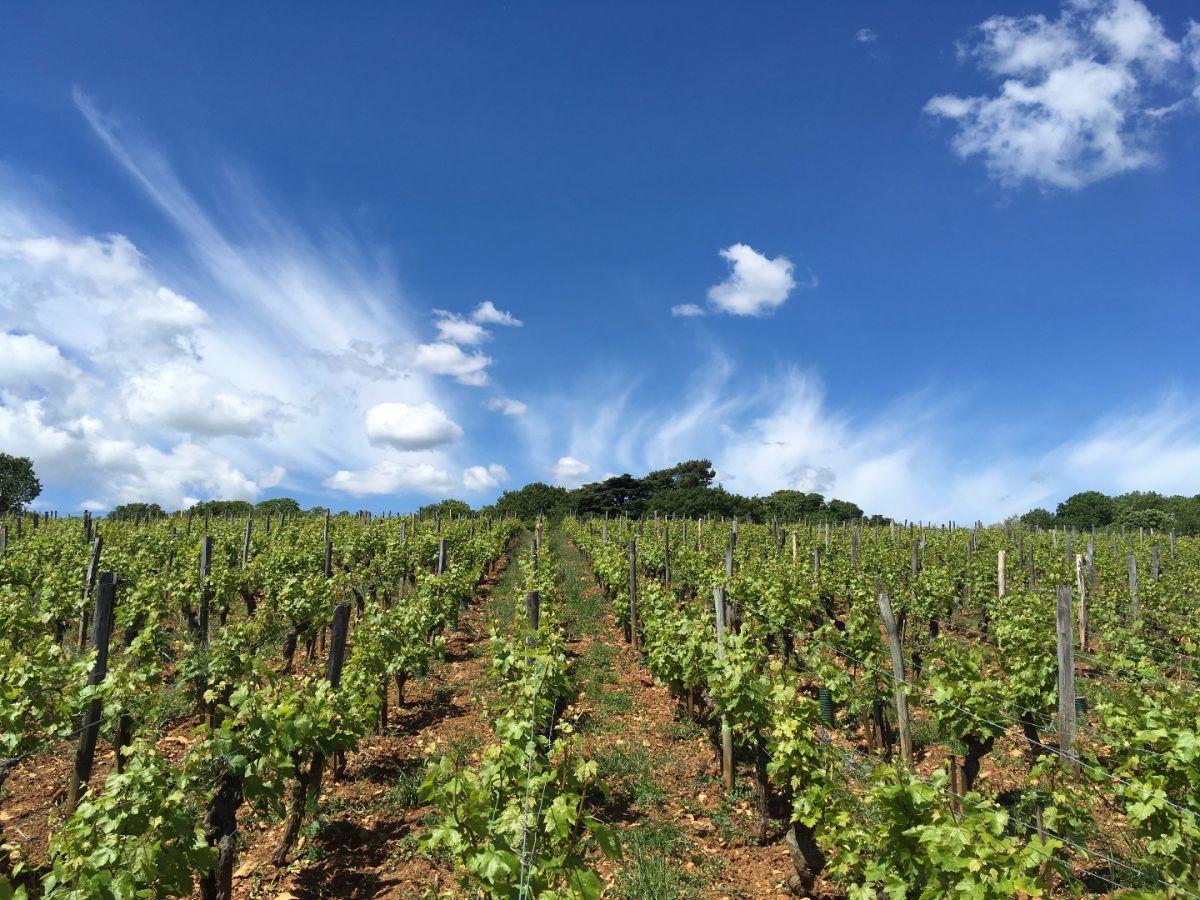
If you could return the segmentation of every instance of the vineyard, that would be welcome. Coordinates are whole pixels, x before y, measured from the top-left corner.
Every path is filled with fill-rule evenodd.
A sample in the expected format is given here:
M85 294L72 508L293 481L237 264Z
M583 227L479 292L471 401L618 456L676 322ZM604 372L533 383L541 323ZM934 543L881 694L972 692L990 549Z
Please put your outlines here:
M0 897L498 897L1200 897L1200 621L1200 539L1142 530L1079 531L645 518L538 520L298 515L236 519L175 516L135 521L9 518L0 527Z

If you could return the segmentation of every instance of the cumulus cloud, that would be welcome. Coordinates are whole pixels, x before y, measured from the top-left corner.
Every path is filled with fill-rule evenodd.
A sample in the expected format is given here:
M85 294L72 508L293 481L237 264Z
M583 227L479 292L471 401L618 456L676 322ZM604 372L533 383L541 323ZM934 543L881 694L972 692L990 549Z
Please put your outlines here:
M474 310L471 317L473 321L477 323L520 327L523 323L509 312L498 309L491 300L481 302Z
M497 464L492 464L487 467L480 465L471 466L463 470L463 483L465 488L470 491L482 491L498 487L502 481L508 481L509 475L504 466Z
M497 397L489 400L486 405L489 410L497 411L509 416L520 416L527 412L528 407L525 403L511 398L503 397Z
M477 345L490 338L491 334L481 325L476 322L468 320L456 314L443 310L434 310L435 317L435 326L438 331L437 341L456 344Z
M551 469L555 482L564 486L575 487L583 483L583 478L591 471L591 466L584 462L571 456L562 456Z
M771 259L759 253L747 244L737 243L720 251L720 255L730 263L730 274L725 280L709 289L708 299L718 310L739 316L761 316L772 312L784 303L796 285L793 275L794 265L785 257L781 256Z
M700 305L690 303L671 306L671 312L672 316L681 317L701 317L706 315L705 311Z
M1157 161L1153 124L1166 112L1181 108L1177 84L1182 80L1200 90L1200 59L1192 60L1188 52L1195 42L1195 24L1181 43L1168 36L1161 21L1139 0L1099 0L1067 3L1056 20L1040 15L991 17L977 27L970 42L960 47L960 57L973 60L983 71L1001 82L997 93L979 96L939 95L929 100L924 111L956 125L952 147L961 158L980 156L993 178L1004 184L1031 183L1072 190L1124 172L1146 168Z
M866 27L858 29L854 37L855 41L864 44L872 44L878 42L878 34L869 28Z
M479 353L466 354L457 344L441 342L418 345L412 357L412 364L417 368L433 374L453 376L460 383L472 386L486 386L490 381L486 368L492 362L491 358Z
M23 391L38 389L45 391L60 391L82 376L78 366L64 358L58 347L46 342L31 334L19 334L0 332L0 389Z
M193 366L169 363L129 377L122 390L127 416L135 424L163 426L192 436L257 436L270 433L278 422L291 414L278 400L257 392L237 389Z
M388 446L404 451L425 450L454 443L464 435L463 429L453 421L439 408L431 403L411 404L399 402L388 402L375 405L368 410L366 416L366 429L369 440L375 444Z
M323 482L326 487L359 497L371 495L391 494L412 491L434 495L447 495L453 492L458 485L454 478L445 470L426 463L407 465L388 460L384 460L362 470L339 470Z

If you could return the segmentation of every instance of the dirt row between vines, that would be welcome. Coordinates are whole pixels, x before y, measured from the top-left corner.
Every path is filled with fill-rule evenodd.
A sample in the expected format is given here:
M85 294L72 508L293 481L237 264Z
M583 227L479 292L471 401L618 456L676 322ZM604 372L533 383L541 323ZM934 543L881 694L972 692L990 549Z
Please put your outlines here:
M425 677L408 679L403 705L398 705L394 685L389 696L389 728L365 741L348 759L347 771L340 782L325 781L317 815L306 821L289 865L277 869L269 857L282 829L281 822L249 821L243 828L244 846L240 849L234 887L238 898L273 898L277 900L316 900L320 898L411 898L453 892L457 883L451 862L424 854L419 844L432 808L419 801L419 788L430 753L461 753L475 763L491 735L482 702L490 663L486 651L490 629L498 614L506 615L520 587L517 571L505 554L460 617L457 629L447 637L445 656Z
M549 535L564 566L563 614L579 697L571 711L577 716L585 752L597 760L610 795L597 812L618 831L624 851L621 861L593 860L607 886L605 896L634 900L685 898L775 898L790 895L783 887L792 870L780 819L765 847L754 843L755 818L750 772L743 768L732 796L725 793L710 733L686 717L666 687L655 683L635 651L624 642L609 601L603 596L585 559L560 531ZM319 815L306 824L292 863L281 871L267 859L281 826L262 822L248 824L235 886L237 897L307 900L324 897L399 898L459 894L453 865L422 853L420 840L433 809L420 803L416 793L430 751L463 753L475 764L492 736L482 698L488 693L486 640L493 622L510 629L521 592L515 565L499 571L475 599L448 641L446 659L406 690L406 706L393 710L392 728L368 741L350 760L345 780L327 786Z
M784 841L784 809L773 823L767 844L760 846L754 840L757 820L754 805L752 767L740 764L734 792L728 795L721 783L719 757L710 731L690 719L665 685L656 684L637 652L625 642L609 600L604 597L585 558L562 533L553 535L565 568L566 613L581 695L576 707L582 714L585 750L600 763L600 774L613 790L603 816L618 828L624 850L622 861L601 863L601 872L610 886L609 895L635 900L684 897L741 898L775 898L793 895L783 887L794 870Z

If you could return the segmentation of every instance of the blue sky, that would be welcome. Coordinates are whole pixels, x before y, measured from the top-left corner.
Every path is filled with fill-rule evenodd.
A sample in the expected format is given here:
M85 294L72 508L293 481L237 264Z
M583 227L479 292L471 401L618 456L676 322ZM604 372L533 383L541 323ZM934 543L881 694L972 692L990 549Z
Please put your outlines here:
M992 520L1086 489L1200 492L1200 409L1195 347L1200 316L1200 30L1192 4L1123 0L1066 2L897 4L380 4L347 10L324 5L55 4L7 10L0 34L0 450L31 455L47 487L39 505L69 511L149 498L173 508L194 498L291 496L340 508L403 509L448 494L479 504L532 479L568 484L709 456L729 489L751 494L787 487L821 491L898 518Z

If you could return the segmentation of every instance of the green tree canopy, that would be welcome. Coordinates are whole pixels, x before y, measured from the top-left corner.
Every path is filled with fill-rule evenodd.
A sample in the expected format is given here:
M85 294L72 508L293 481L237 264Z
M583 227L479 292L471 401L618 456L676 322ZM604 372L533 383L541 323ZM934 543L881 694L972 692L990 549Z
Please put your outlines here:
M444 518L452 513L456 517L470 515L474 512L469 504L459 499L448 498L437 502L424 505L417 510L418 516L438 516Z
M107 518L129 520L140 518L159 518L165 516L165 512L159 504L153 503L136 502L117 505L109 513Z
M274 515L294 515L300 513L302 507L295 499L287 497L280 497L263 500L257 503L254 508L256 512Z
M32 461L29 457L19 457L0 452L0 514L20 512L41 493L42 487L34 472Z
M550 518L555 518L564 515L572 509L569 501L571 492L564 488L550 485L540 482L533 482L517 490L505 490L493 505L482 510L503 517L507 516L531 521L541 512Z
M1048 529L1054 526L1055 522L1055 516L1044 508L1034 508L1020 516L1020 521L1026 528L1035 528Z
M196 503L187 510L195 515L203 515L207 514L215 517L226 516L245 517L253 510L252 504L243 500L209 500Z
M1085 491L1073 495L1058 505L1055 518L1056 524L1066 527L1084 529L1092 526L1101 527L1111 524L1115 520L1116 511L1113 499L1098 491Z

